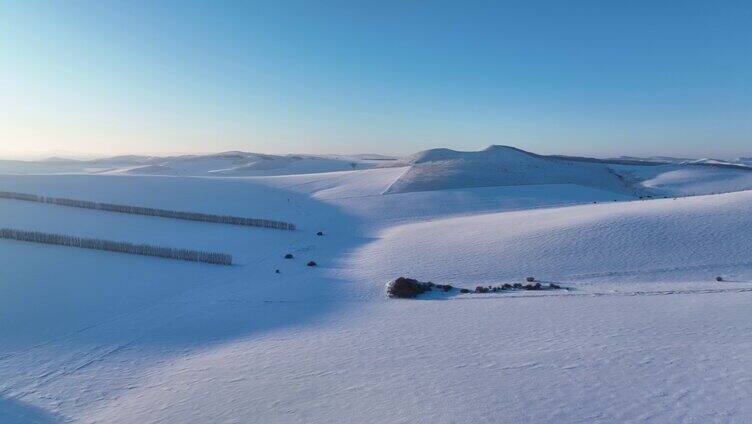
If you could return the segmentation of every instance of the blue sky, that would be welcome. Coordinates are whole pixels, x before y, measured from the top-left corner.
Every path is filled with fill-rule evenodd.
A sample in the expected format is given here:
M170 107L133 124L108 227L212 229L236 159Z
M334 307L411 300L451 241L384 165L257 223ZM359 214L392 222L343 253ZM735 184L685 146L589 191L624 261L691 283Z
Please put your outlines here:
M720 156L752 155L752 1L734 1L410 2L303 1L299 2L137 1L0 1L0 88L0 152L27 151L85 152L97 154L237 151L331 153L369 152L403 154L435 146L472 150L492 144L507 144L542 153Z

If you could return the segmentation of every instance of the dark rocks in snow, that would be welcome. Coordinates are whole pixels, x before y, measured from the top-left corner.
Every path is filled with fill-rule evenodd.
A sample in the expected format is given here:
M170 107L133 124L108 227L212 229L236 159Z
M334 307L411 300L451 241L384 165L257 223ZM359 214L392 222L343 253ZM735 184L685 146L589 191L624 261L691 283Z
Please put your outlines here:
M316 267L317 265L318 264L314 261L312 260L307 263L307 266L312 267Z
M520 283L514 283L512 288L519 289L523 288L523 285Z
M506 283L501 286L502 288L502 290L508 290L513 288L511 284Z
M462 288L461 290L460 288L460 293L467 294L465 293L469 293L472 292L468 289Z
M284 256L285 259L292 259L294 258L293 254L289 253Z
M276 274L279 274L280 272L279 268L278 270L277 268L275 271Z
M437 284L436 287L438 289L447 292L453 289L453 286L448 284L446 285ZM427 283L430 284L432 283Z
M321 231L319 231L315 234L318 236L322 236L325 234Z
M396 298L414 298L420 294L424 293L431 290L432 283L421 282L414 279L404 277L400 277L388 284L387 289L387 293L389 297Z
M533 277L528 277L527 276L526 281L530 283L535 282L535 278Z
M723 278L724 277L718 276L717 275L716 280L717 282L721 282L724 281Z
M477 286L475 290L475 293L488 293L489 291L490 290L486 287L481 286Z
M554 283L549 283L548 288L548 289L553 290L557 290L563 288L559 285Z

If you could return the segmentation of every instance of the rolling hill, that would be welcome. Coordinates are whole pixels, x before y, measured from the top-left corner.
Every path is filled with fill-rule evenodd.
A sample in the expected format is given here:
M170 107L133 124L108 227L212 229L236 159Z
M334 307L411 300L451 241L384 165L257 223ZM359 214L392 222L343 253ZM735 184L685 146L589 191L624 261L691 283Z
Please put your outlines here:
M242 154L194 158L123 158L114 175L0 175L0 190L158 208L279 219L297 224L297 231L276 231L0 199L0 226L200 250L220 250L233 255L237 263L227 267L0 239L0 423L75 423L332 422L676 422L749 421L752 342L749 308L752 304L752 199L747 170L706 164L643 163L543 156L495 146L480 152L430 151L369 169L280 175L213 178L207 172L244 167L256 159L275 173L305 168L305 159L263 159ZM553 292L433 293L414 300L386 299L385 284L400 275L464 288L522 281L528 276L564 285L567 290ZM200 177L128 174L132 166L160 166ZM705 191L731 192L673 199L639 199L637 193L693 195Z
M571 184L635 196L685 196L752 189L752 168L733 165L703 162L673 163L616 159L599 159L576 157L539 155L508 146L491 146L485 150L474 152L461 152L448 149L434 149L421 152L399 161L408 168L384 193L400 193L478 187L553 184Z

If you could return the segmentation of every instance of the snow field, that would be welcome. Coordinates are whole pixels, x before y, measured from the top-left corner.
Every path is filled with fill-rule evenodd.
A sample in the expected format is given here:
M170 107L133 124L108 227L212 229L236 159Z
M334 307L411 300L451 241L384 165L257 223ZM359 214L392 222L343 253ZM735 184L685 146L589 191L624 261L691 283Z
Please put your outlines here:
M748 422L752 417L747 401L752 391L749 308L752 304L752 224L752 192L641 201L628 194L570 184L482 187L385 194L408 170L404 167L345 172L244 178L151 177L102 175L0 176L0 190L190 211L262 217L295 222L300 230L288 232L117 214L0 199L0 225L99 237L229 252L240 266L222 267L0 240L0 422L83 423L326 422L550 422ZM418 300L387 300L383 295L384 283L400 275L469 287L486 283L514 282L526 276L567 283L572 292L429 296ZM304 266L309 258L318 261L317 269ZM715 275L724 275L728 282L714 283Z

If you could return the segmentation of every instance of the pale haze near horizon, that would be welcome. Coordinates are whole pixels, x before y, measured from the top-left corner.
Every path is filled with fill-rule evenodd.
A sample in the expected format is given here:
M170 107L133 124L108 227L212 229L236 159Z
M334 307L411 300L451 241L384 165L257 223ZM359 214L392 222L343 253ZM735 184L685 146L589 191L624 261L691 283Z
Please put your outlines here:
M583 2L564 5L556 1L533 5L509 1L495 4L440 3L430 8L398 3L353 6L346 3L256 2L241 5L217 2L75 2L11 1L0 4L0 79L5 92L0 101L0 157L23 157L203 153L237 150L267 153L376 153L402 155L437 146L472 151L494 144L510 145L535 152L604 156L629 155L664 155L706 157L752 156L752 53L751 6L745 2L686 2L680 8L639 1L622 6Z

